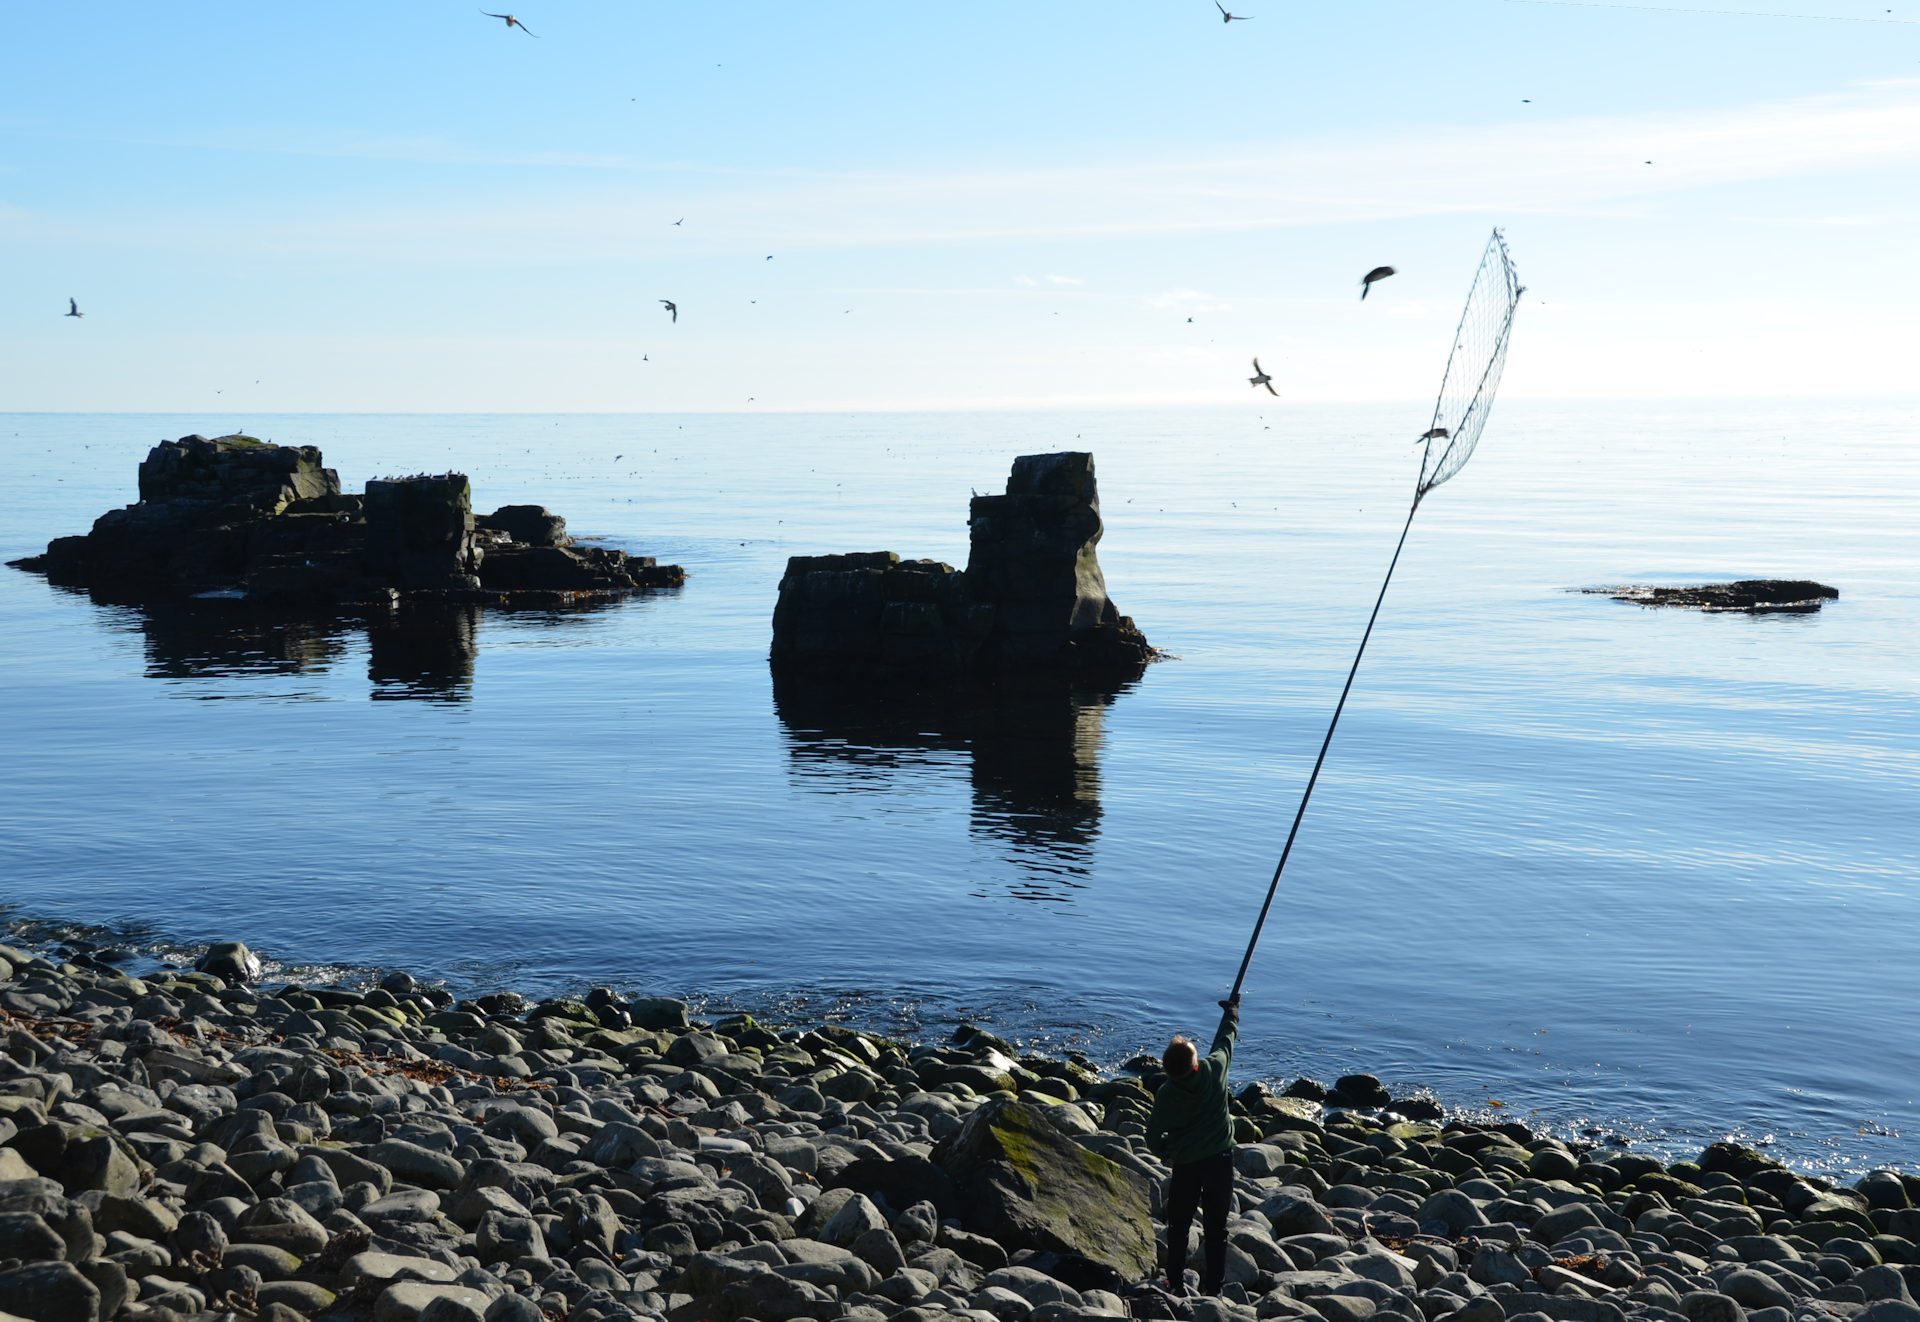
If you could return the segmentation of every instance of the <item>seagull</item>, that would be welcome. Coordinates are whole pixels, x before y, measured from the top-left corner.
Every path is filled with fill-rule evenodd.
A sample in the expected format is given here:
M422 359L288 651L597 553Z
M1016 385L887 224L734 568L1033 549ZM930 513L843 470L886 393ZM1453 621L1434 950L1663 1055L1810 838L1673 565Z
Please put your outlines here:
M677 325L677 304L670 300L660 298L659 302L671 313L673 323Z
M69 317L82 318L86 315L77 309L77 301L70 297L70 311L64 315Z
M523 32L530 36L538 36L533 34L513 14L502 14L485 11L480 11L486 16L504 20L506 26L510 29L517 27Z
M1278 397L1271 384L1271 377L1260 366L1256 357L1252 362L1256 375L1249 379L1250 385L1256 388L1263 386L1268 389L1269 393Z
M1366 297L1372 284L1378 281L1396 275L1395 267L1382 265L1371 270L1362 278L1362 302Z
M1219 0L1215 0L1216 6L1223 15L1223 23L1229 23L1233 21L1245 21L1252 16L1236 15L1232 14L1219 4Z

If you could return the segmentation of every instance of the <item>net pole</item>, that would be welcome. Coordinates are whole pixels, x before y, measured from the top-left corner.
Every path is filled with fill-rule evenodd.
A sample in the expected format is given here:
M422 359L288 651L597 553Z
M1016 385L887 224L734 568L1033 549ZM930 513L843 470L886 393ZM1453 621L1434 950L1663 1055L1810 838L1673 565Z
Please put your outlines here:
M1419 504L1420 495L1416 494L1347 677L1293 820L1267 893L1233 984L1229 1000L1239 995L1266 921L1285 867L1349 694Z

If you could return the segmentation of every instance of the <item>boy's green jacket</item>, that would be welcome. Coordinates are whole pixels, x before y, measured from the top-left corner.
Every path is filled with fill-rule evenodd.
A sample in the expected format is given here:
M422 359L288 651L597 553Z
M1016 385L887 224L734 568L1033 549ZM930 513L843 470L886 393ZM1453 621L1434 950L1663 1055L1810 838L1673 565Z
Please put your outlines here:
M1170 1165L1179 1165L1230 1152L1235 1145L1227 1078L1238 1027L1236 1015L1224 1013L1208 1054L1199 1061L1196 1071L1180 1079L1168 1078L1157 1092L1146 1129L1149 1149Z

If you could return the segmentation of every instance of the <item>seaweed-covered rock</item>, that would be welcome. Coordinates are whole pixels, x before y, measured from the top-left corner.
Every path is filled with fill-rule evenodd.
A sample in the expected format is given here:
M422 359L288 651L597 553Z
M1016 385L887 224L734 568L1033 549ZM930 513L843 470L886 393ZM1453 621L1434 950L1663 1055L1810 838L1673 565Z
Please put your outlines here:
M1111 1269L1127 1282L1145 1278L1154 1269L1156 1249L1145 1182L1126 1168L1080 1145L1054 1125L1042 1109L1015 1101L994 1100L979 1107L956 1133L935 1148L934 1157L954 1183L965 1227L995 1240L1006 1250L1029 1249L1076 1255Z

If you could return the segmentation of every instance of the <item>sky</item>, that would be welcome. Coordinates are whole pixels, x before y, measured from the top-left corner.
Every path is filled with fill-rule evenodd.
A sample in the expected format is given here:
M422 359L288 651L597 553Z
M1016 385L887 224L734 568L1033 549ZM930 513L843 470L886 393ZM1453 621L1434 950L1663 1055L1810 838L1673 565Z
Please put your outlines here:
M1225 23L1211 1L929 5L526 1L526 34L461 3L7 5L0 101L0 411L550 412L932 409L1208 404L1257 407L1246 382L1256 355L1286 399L1366 401L1430 396L1488 231L1503 226L1525 284L1503 393L1538 398L1888 395L1920 390L1920 0L1748 0L1680 9L1522 0L1242 0L1249 21ZM1382 263L1400 271L1360 302L1359 276Z

